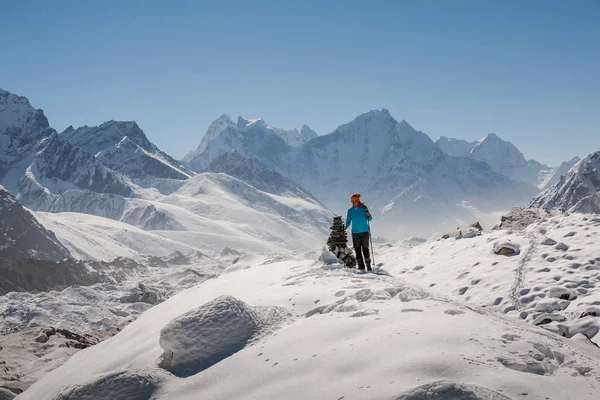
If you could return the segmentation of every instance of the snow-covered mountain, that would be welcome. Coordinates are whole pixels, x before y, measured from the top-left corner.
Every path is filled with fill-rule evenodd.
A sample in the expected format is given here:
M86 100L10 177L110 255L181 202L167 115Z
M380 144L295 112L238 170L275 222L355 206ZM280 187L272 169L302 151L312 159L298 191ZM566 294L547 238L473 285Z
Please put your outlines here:
M134 196L134 189L129 181L123 176L103 165L99 160L62 139L58 133L51 128L42 110L35 110L26 98L17 96L0 90L0 161L0 182L25 206L36 209L49 209L65 192L76 191L83 193Z
M75 129L71 126L61 133L60 137L69 143L94 156L110 169L121 173L133 179L142 178L186 179L194 174L178 162L157 148L154 144L149 141L144 133L135 122L126 122L108 121L97 127L90 127L86 126Z
M183 159L184 162L189 162L205 150L207 146L212 140L216 139L221 132L230 127L235 127L235 122L226 114L222 114L217 120L213 121L202 138L200 143L196 150L188 153Z
M487 163L495 171L504 175L511 179L527 183L542 188L555 170L534 160L526 160L523 154L510 142L504 140L492 133L480 140L472 142L442 136L435 142L439 148L447 154L459 157L469 157L475 160Z
M21 206L7 190L0 186L0 258L48 260L58 261L70 257L70 253L58 240L53 232L47 230L37 221L35 217Z
M204 150L198 154L188 163L193 171L202 171L206 169L214 159L233 150L237 150L243 156L250 159L257 159L268 168L274 168L280 164L280 159L292 149L279 134L277 130L271 127L262 119L249 120L239 117L237 124L233 126L229 126L213 139L206 144Z
M293 147L299 146L318 136L315 132L306 125L303 125L300 130L295 129L291 130L287 130L269 126L262 119L248 120L240 116L236 124L227 114L224 114L212 123L203 137L197 149L187 154L183 159L184 162L189 163L196 171L200 171L207 167L213 159L221 155L237 148L238 142L243 140L241 137L248 135L268 133L267 134L279 136L286 145ZM231 130L226 135L227 137L219 144L220 140L216 140L225 130ZM212 145L213 149L207 155L201 156L207 149L210 143L216 141ZM253 152L249 149L249 153Z
M289 145L293 147L299 146L317 137L319 135L306 125L303 125L300 130L295 129L291 130L286 130L279 128L274 128L281 138Z
M469 142L465 140L440 136L435 142L438 147L445 153L457 157L469 157L471 151L477 144L477 142Z
M207 169L207 172L224 173L241 180L262 191L279 195L290 195L317 203L320 201L316 198L305 189L295 182L284 177L276 171L268 169L256 159L249 159L244 157L236 150L232 150L230 153L225 153L213 160Z
M332 213L302 189L287 181L290 189L274 187L277 194L260 190L243 181L223 173L202 173L184 181L178 189L167 195L161 195L145 198L128 198L121 196L92 197L83 195L63 196L60 202L56 202L57 209L48 210L59 214L38 213L38 218L55 232L60 240L75 254L90 259L104 259L116 256L132 256L137 252L147 255L164 255L176 251L188 252L195 251L211 254L217 254L227 247L241 251L269 252L308 248L318 244L321 238L326 236Z
M229 127L207 145L205 150L190 163L198 170L204 169L217 157L235 150L244 157L258 160L269 169L273 169L303 186L338 214L344 214L347 207L349 193L362 192L371 209L377 211L380 223L374 222L382 236L425 235L440 229L445 230L457 224L481 218L483 213L495 210L505 210L521 202L525 203L537 193L534 187L507 179L484 163L471 159L453 157L443 153L427 135L417 131L405 121L397 122L386 109L365 113L327 135L317 137L298 147L289 146L262 120L248 121L240 119L235 128Z
M543 179L551 170L551 168L534 160L526 160L522 153L509 141L504 141L495 134L491 133L477 143L471 151L470 157L479 161L485 162L492 167L495 171L499 172L512 179L528 183L536 186L540 184Z
M542 191L544 191L558 182L561 176L567 174L574 165L581 160L579 157L575 157L570 160L562 163L558 167L554 168L543 183L539 186Z
M531 202L529 206L542 208L568 210L582 212L587 212L600 213L600 150L590 154L573 166L567 174L561 175L557 182L551 187L541 193Z
M261 188L256 188L243 181L221 173L195 175L155 147L134 122L108 122L98 127L69 128L60 135L50 127L42 111L33 109L26 99L3 92L0 113L0 151L2 163L0 181L28 208L40 212L89 214L113 220L101 222L96 218L73 218L68 214L42 218L60 230L59 234L72 244L73 253L96 259L103 254L120 254L113 249L115 237L130 238L128 251L154 251L161 254L168 250L190 249L203 252L219 252L225 247L268 252L286 248L304 248L315 243L320 235L326 234L331 213L309 193L298 185L255 163L241 165L230 158L214 165L216 170L238 174ZM265 134L284 147L289 148L276 131L259 120L251 121L240 119L235 127L250 135L257 131ZM77 230L90 244L96 240L106 251L89 252L83 249L72 235ZM129 231L124 224L128 224L151 234ZM154 249L135 241L148 240L156 244Z

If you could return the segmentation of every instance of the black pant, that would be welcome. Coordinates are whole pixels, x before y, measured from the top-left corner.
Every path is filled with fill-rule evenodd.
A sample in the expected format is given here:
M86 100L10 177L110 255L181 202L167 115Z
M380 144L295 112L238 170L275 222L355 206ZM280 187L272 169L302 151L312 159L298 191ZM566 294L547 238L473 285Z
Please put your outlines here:
M359 269L365 270L365 262L366 264L367 270L371 270L371 263L369 247L369 240L370 236L369 232L364 232L360 233L352 233L353 242L353 246L355 250Z

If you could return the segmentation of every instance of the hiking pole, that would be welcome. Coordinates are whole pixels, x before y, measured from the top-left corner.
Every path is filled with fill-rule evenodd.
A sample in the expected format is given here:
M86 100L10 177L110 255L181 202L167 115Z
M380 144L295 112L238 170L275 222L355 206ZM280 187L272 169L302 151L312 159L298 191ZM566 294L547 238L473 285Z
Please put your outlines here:
M375 266L376 266L374 258L374 253L372 239L371 231L370 227L370 223L367 219L367 221L369 232L369 236L371 248L371 255L372 265Z

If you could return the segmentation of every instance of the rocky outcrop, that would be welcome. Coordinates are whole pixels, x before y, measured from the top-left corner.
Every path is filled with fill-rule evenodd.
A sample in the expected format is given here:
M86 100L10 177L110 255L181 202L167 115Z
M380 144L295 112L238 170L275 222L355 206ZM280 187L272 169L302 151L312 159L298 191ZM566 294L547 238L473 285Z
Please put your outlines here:
M58 261L66 258L70 258L70 254L66 247L63 246L52 232L45 229L35 218L31 213L26 210L0 185L0 258L19 259L25 258L29 259Z

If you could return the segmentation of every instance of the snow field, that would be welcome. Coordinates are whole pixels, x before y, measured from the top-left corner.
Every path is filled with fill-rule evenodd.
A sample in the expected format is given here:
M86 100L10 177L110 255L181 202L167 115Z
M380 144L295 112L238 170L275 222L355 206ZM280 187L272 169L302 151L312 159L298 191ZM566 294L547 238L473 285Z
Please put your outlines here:
M409 284L391 275L362 273L322 264L316 253L303 260L290 256L277 260L255 257L243 268L230 270L218 278L186 290L147 311L113 338L78 353L65 364L32 386L19 399L54 399L84 387L102 398L109 398L139 385L139 379L121 380L112 393L101 382L126 370L137 375L141 371L151 375L153 392L133 399L195 399L199 396L212 399L316 398L351 399L435 399L436 394L458 393L462 398L489 399L515 399L525 397L533 399L595 399L599 384L600 361L592 352L595 348L589 341L569 340L522 321L504 317L492 311L467 305ZM242 348L204 369L181 379L161 368L165 350L161 345L161 331L166 335L165 347L178 348L183 331L196 330L201 319L212 323L202 324L215 339L192 351L203 359L211 348L230 348L230 341L216 337L221 327L254 326L251 310L260 306L283 307L292 316L284 321L271 319L273 328L255 341L246 341L249 330L243 329L233 344L247 343Z
M393 248L380 247L378 261L383 261L390 271L408 281L430 289L437 293L453 296L466 302L487 308L540 325L563 336L571 337L580 332L597 341L594 337L600 329L600 319L596 318L596 307L600 305L600 293L595 290L600 281L600 219L580 214L573 214L564 216L556 216L530 226L522 231L494 231L478 237L455 240L430 241L401 254ZM498 243L512 242L520 247L521 255L496 255L492 250Z

